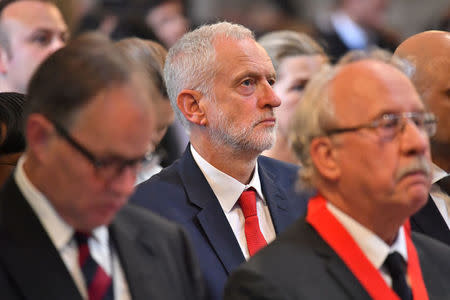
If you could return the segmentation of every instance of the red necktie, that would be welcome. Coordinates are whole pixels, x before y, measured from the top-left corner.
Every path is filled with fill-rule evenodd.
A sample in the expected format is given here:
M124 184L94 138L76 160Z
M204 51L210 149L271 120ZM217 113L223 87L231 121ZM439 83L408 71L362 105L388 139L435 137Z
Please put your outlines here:
M93 258L90 254L90 252L87 241L90 236L86 233L76 232L74 236L76 241L78 245L79 254L78 261L84 277L88 294L88 300L100 300L113 299L113 286L111 278L97 262Z
M239 204L243 212L245 219L245 233L248 249L250 256L252 256L259 250L263 247L267 245L267 243L260 229L259 224L256 207L256 193L254 189L248 189L242 193L238 201Z

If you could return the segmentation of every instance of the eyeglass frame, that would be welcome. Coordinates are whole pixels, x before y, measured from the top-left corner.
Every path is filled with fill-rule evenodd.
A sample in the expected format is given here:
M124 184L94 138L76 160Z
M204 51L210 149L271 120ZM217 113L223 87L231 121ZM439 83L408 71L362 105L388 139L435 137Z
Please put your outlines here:
M53 125L57 133L89 161L96 170L97 171L102 168L109 166L113 166L112 162L111 164L112 159L100 159L98 158L73 138L67 130L61 125L57 122L53 121L50 121ZM115 166L114 174L109 177L104 179L112 179L122 173L125 168L135 166L139 166L152 160L154 154L150 151L143 156L139 158L133 159L123 159L121 163L116 168ZM120 159L116 159L115 162L120 161Z
M329 136L349 132L353 132L358 131L362 129L374 129L378 130L383 128L387 129L387 127L382 127L385 126L394 125L396 130L392 137L396 137L399 132L403 132L406 125L406 119L411 120L419 130L424 131L428 137L432 137L436 133L437 117L433 113L429 112L404 112L402 113L387 113L383 114L376 119L372 121L358 126L348 127L329 129L325 130L325 136ZM421 116L424 118L421 120L422 124L417 124L418 119L414 120L419 116ZM386 122L396 121L402 122L397 124L390 124ZM433 126L430 131L427 129L427 125ZM383 121L387 123L383 124Z

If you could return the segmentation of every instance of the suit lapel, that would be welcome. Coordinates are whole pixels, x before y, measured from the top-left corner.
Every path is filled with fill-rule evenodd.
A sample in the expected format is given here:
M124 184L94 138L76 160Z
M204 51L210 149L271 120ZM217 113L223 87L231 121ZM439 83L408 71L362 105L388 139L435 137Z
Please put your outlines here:
M199 211L196 217L202 230L205 234L209 242L225 268L228 274L238 266L245 261L243 254L219 202L203 174L195 162L189 149L189 144L180 162L181 163L179 175L183 182L189 201L199 207Z
M120 220L119 214L109 228L111 238L115 249L119 257L121 266L124 272L130 293L133 299L150 299L155 296L155 292L153 290L157 284L148 284L154 280L154 274L158 274L159 268L157 260L153 255L152 246L142 239L138 239L138 233L136 228L128 225ZM145 264L142 264L141 258L145 256L146 257Z
M326 242L322 239L312 227L308 227L307 233L312 235L312 241L311 245L314 250L324 261L327 269L330 274L334 279L346 292L349 296L349 299L371 299L369 295L365 290L358 280L353 274L350 270L345 264Z
M56 299L81 300L82 298L72 278L60 256L57 249L53 245L49 237L31 208L20 192L14 181L11 177L0 194L0 222L2 247L0 247L0 260L18 289L23 294L25 299Z
M263 161L259 160L258 162L259 168L259 174L261 182L262 190L269 208L271 215L272 221L274 225L275 231L278 234L286 229L286 227L293 223L295 221L295 217L290 214L289 209L289 204L287 200L286 196L283 191L281 191L277 185L274 180L275 176L265 169Z
M418 212L411 218L411 224L414 229L418 229L418 231L437 239L449 245L450 245L450 231L447 226L439 211L431 197L429 195L426 205Z

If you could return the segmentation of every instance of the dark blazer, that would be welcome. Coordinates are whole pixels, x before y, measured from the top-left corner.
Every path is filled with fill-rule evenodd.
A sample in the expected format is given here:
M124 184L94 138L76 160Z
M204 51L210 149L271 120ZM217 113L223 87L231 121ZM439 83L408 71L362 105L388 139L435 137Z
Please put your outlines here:
M131 199L132 203L145 207L182 225L188 232L200 261L200 266L204 274L210 299L221 299L224 285L229 274L245 260L239 245L216 197L203 174L194 160L188 146L182 157L172 165L139 186L135 194ZM308 195L295 193L295 184L298 170L296 166L261 156L258 160L260 179L264 196L267 201L276 233L280 233L289 225L305 213Z
M436 239L450 246L450 231L446 223L434 202L429 195L428 200L426 205L414 215L410 219L411 227L413 231L419 232Z
M339 300L372 299L350 270L331 248L303 218L270 245L263 249L231 275L225 289L225 300L240 300L247 299L270 300L329 299ZM450 248L439 242L417 233L413 233L413 241L417 250L424 280L430 299L450 299L450 287L447 280L450 269Z
M109 228L111 238L117 251L132 298L145 300L150 299L172 300L185 299L202 299L203 289L200 272L188 243L186 235L180 227L148 212L143 211L131 206L125 206L118 214ZM0 192L0 298L9 300L22 299L46 299L83 300L71 276L59 254L34 212L19 190L14 180L11 177Z

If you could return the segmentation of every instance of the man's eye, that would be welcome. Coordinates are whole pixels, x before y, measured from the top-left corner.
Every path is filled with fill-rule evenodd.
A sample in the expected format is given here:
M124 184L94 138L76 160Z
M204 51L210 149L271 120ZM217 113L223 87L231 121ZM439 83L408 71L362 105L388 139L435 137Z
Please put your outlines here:
M245 80L241 83L241 84L245 86L249 86L253 84L253 80L249 79Z
M397 127L399 123L399 119L398 118L394 118L389 120L384 120L382 123L382 127L388 129L396 128Z
M275 84L276 80L274 79L268 79L268 81L269 85L273 86Z

